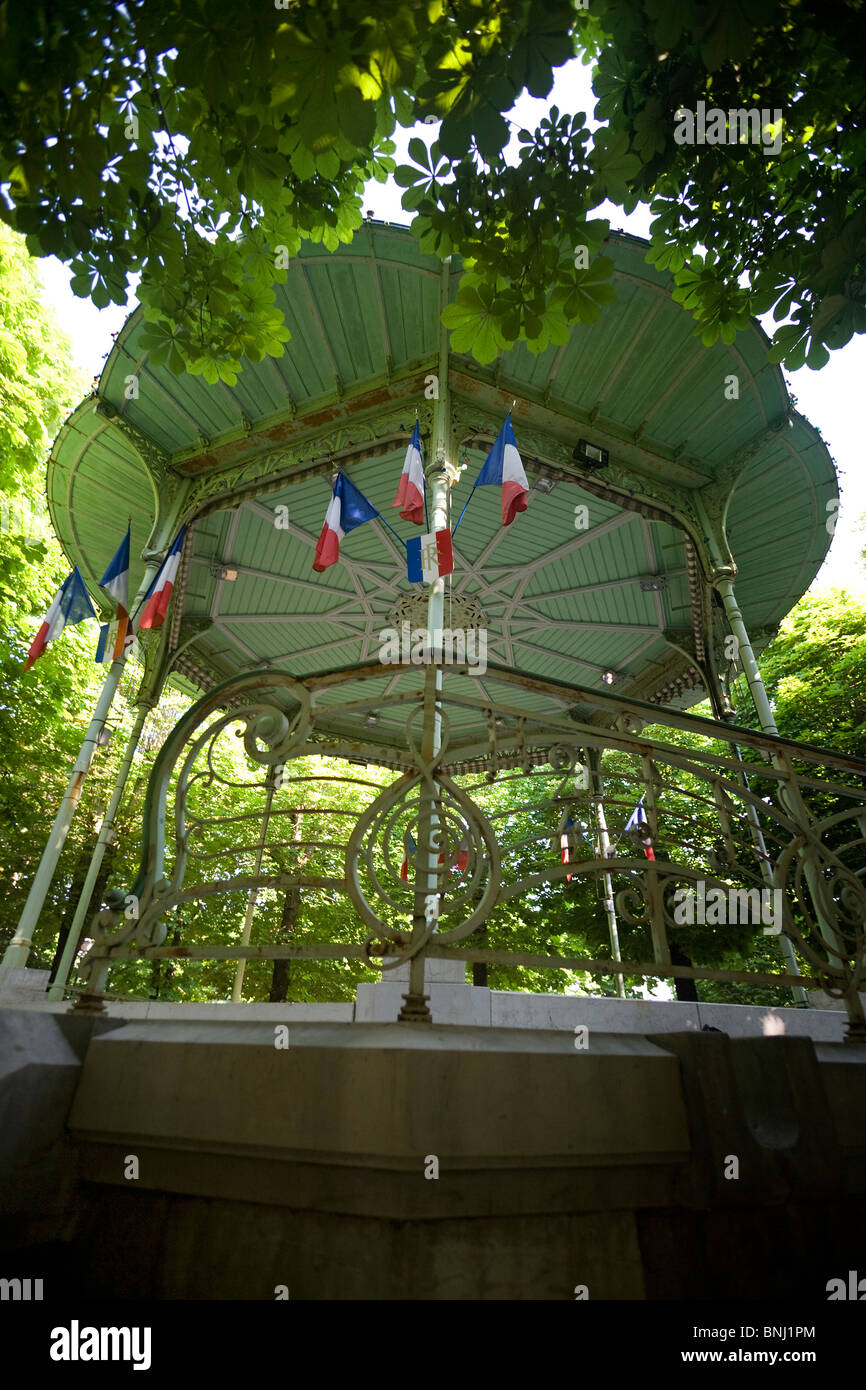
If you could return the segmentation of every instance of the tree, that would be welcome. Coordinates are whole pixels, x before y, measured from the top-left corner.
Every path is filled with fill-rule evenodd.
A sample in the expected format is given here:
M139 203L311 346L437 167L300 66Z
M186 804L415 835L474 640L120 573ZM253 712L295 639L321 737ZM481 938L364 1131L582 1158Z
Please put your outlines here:
M0 943L3 947L11 936L45 841L45 808L59 802L102 676L92 660L96 636L91 623L70 631L25 676L22 666L42 615L70 566L48 525L42 471L49 438L84 389L84 376L70 365L69 343L41 299L41 287L20 237L0 226L0 689L0 745L4 774L0 782L0 880L9 890L0 907ZM114 754L101 752L86 790L46 910L46 921L56 933L77 861L95 838L101 773Z
M26 235L30 252L71 259L74 290L101 305L123 301L136 274L148 324L144 341L156 361L233 384L242 359L281 354L288 335L272 293L305 238L335 248L361 225L363 185L392 171L395 127L441 123L432 148L416 137L397 175L422 248L463 257L464 272L456 302L445 312L455 346L484 362L521 339L535 352L567 340L570 324L595 321L613 297L611 259L601 254L609 223L590 214L607 198L629 210L650 199L657 214L650 257L672 271L705 343L732 339L751 314L774 307L781 321L773 352L790 366L823 364L827 352L866 327L862 260L864 251L862 85L857 67L860 0L699 4L692 0L450 0L382 0L371 8L357 0L238 7L227 0L60 1L0 9L0 217ZM705 97L725 107L783 110L779 157L768 158L763 143L696 147L676 142L677 108ZM513 130L505 114L521 93L548 95L555 70L575 55L598 64L595 81L601 127L590 134L584 113L551 111L534 132L520 131L520 161L512 165L503 153Z
M863 12L860 0L738 0L710 5L693 0L602 0L601 22L614 41L603 48L593 86L600 99L596 114L610 122L611 139L626 143L642 165L629 186L629 198L650 201L655 216L649 260L674 272L677 298L693 311L704 342L731 341L751 315L772 311L778 323L770 358L791 368L824 366L831 350L866 330L866 135L862 70ZM706 143L688 143L687 113L696 116L699 99L724 118L703 123ZM746 118L749 111L759 112L760 140ZM684 112L677 143L675 114Z
M762 676L773 702L777 725L782 736L856 756L866 756L866 601L839 588L808 592L785 618L776 637L762 658Z
M86 387L83 374L72 366L69 341L42 300L41 284L21 238L0 224L0 486L0 624L7 631L16 613L36 611L49 596L68 567L49 528L42 471L50 439Z

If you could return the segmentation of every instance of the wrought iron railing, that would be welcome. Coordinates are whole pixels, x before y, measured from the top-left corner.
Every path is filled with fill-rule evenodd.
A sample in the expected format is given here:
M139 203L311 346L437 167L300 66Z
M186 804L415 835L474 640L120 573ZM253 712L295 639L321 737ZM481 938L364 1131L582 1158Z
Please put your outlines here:
M363 684L383 674L380 664L299 680L276 673L253 673L232 679L203 698L177 723L155 762L145 805L141 867L132 888L113 891L94 923L77 1008L99 1010L109 969L118 961L183 956L188 959L357 959L387 971L408 960L413 962L403 1018L427 1019L423 961L430 957L583 972L595 976L698 979L819 988L846 1005L850 1040L866 1041L861 992L866 982L866 762L666 709L489 666L483 688L460 667L449 668L441 691L432 666L417 687L418 667L394 667L386 695ZM217 894L269 888L343 893L359 924L355 940L248 945L166 945L167 912L176 905ZM562 879L599 882L612 931L611 956L600 960L540 951L487 950L478 934L497 907ZM729 926L732 909L780 944L780 971L729 970L672 963L668 933L701 912L706 926ZM262 803L227 816L210 813L209 791L226 776L215 756L217 741L238 724ZM623 961L613 930L616 923L646 928L652 960ZM333 804L297 800L310 780L335 788ZM302 771L310 754L334 760L329 780ZM340 787L352 785L357 812L340 802ZM425 757L432 720L436 722L438 751ZM285 785L294 787L292 805L279 804ZM668 731L665 738L645 736L647 727ZM207 877L209 864L219 864L221 877Z

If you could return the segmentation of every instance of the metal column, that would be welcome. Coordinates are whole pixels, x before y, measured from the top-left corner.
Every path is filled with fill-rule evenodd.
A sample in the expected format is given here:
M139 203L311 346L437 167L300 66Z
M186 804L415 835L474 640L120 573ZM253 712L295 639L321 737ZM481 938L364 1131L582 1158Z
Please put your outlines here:
M267 837L272 804L276 787L277 777L275 769L271 768L268 773L266 799L263 816L261 837L257 849L253 873L257 878L260 874ZM252 887L249 893L240 943L243 947L249 945L251 930L255 907L258 899L258 888ZM232 992L232 1002L240 1002L246 961L242 959L237 963Z
M596 819L598 831L598 843L600 859L607 860L611 859L610 842L603 799L604 788L601 766L602 756L600 751L589 751L587 755L588 768L592 781L592 797L596 805ZM603 873L604 896L604 905L608 923L612 957L616 961L621 961L618 927L613 895L612 877L609 871ZM618 974L616 978L617 995L622 998L626 998L623 974Z
M434 414L435 455L427 474L431 489L430 525L434 533L440 529L450 529L450 490L459 475L449 459L451 426L448 375L448 331L439 319L438 385ZM434 781L426 796L421 791L419 817L419 835L412 937L414 944L427 933L430 910L438 915L439 851L438 784ZM428 650L432 661L426 673L421 753L427 767L433 763L441 748L442 633L444 618L445 578L439 577L431 583L428 594L427 617ZM409 989L398 1017L402 1021L432 1022L424 991L425 955L423 949L410 958ZM448 303L450 282L450 257L442 262L440 281L440 315Z
M150 702L142 702L138 707L138 713L126 746L88 871L70 928L54 981L48 991L48 998L53 1001L62 1000L81 937L87 911L107 847L114 829L114 820L122 797L133 758L148 714L153 706Z

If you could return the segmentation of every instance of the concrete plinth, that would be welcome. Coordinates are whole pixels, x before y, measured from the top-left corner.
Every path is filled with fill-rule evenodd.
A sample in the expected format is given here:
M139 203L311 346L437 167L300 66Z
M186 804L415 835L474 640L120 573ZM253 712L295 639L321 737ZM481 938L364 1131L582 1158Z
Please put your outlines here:
M17 1003L38 1002L45 1001L49 981L50 971L25 967L0 967L0 1001L8 1001Z
M251 1013L246 1020L92 1020L4 1010L6 1054L15 1060L0 1079L0 1109L8 1140L0 1191L18 1195L4 1255L6 1273L51 1274L39 1263L49 1242L64 1247L81 1297L270 1300L280 1284L296 1299L564 1299L584 1284L591 1299L825 1299L827 1279L858 1264L866 1239L866 1049L778 1033L738 1037L689 1029L645 1035L590 1026L578 1037L564 1015L546 1029L362 1023L282 1023ZM587 1004L623 1006L620 1001L573 1000L585 1021ZM472 989L438 980L429 989Z
M491 1022L491 990L466 984L466 963L461 961L430 958L425 963L425 992L429 997L428 1007L435 1023L456 1025L489 1026ZM407 961L399 966L383 970L382 980L374 984L362 983L356 989L355 1020L359 1022L393 1022L398 1019L409 985L410 965Z

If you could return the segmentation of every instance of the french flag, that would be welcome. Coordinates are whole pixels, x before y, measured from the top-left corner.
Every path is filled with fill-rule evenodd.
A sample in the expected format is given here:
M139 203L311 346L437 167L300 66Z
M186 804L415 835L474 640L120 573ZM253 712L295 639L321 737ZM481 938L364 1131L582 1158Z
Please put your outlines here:
M130 532L128 527L125 537L99 583L99 587L114 599L117 607L116 620L117 627L110 660L114 660L121 656L126 646L131 644L132 638L128 633L129 619L129 604ZM104 658L97 654L97 661L108 659L108 650L106 641Z
M43 655L48 645L60 636L66 625L74 625L89 617L97 618L77 565L64 582L54 599L29 650L24 670L30 669L37 659Z
M646 858L655 861L655 855L652 846L652 840L649 830L649 825L642 798L629 819L624 829L624 833L631 835L642 845Z
M416 843L411 833L407 833L404 845L405 852L400 871L400 877L404 882L408 881L408 875L410 862L415 856L417 848Z
M453 572L454 566L451 531L444 529L419 537L410 538L406 544L408 578L410 582L431 582Z
M517 513L527 510L528 483L517 447L509 413L506 418L474 486L491 485L502 486L501 509L502 525L507 526L512 523Z
M424 498L425 484L419 425L416 421L406 455L395 499L391 506L401 506L400 516L403 520L415 524L423 524L425 519Z
M347 533L362 524L376 518L379 514L375 508L343 473L339 472L316 549L313 565L314 571L321 572L338 561L340 542Z
M457 856L452 866L452 871L455 867L458 872L465 872L468 866L469 852L468 840L464 837L459 842Z
M565 820L562 826L562 832L560 836L561 856L561 864L568 864L570 861L570 837L574 827L574 821L569 815ZM566 875L566 882L571 882L572 875L570 874Z
M114 622L100 626L97 650L94 659L96 663L110 666L116 658L115 654L120 636L120 624ZM131 634L126 637L120 652L127 645L131 645L132 639Z
M185 525L180 530L149 591L136 625L138 630L157 629L163 625L169 605L181 557L186 530Z

